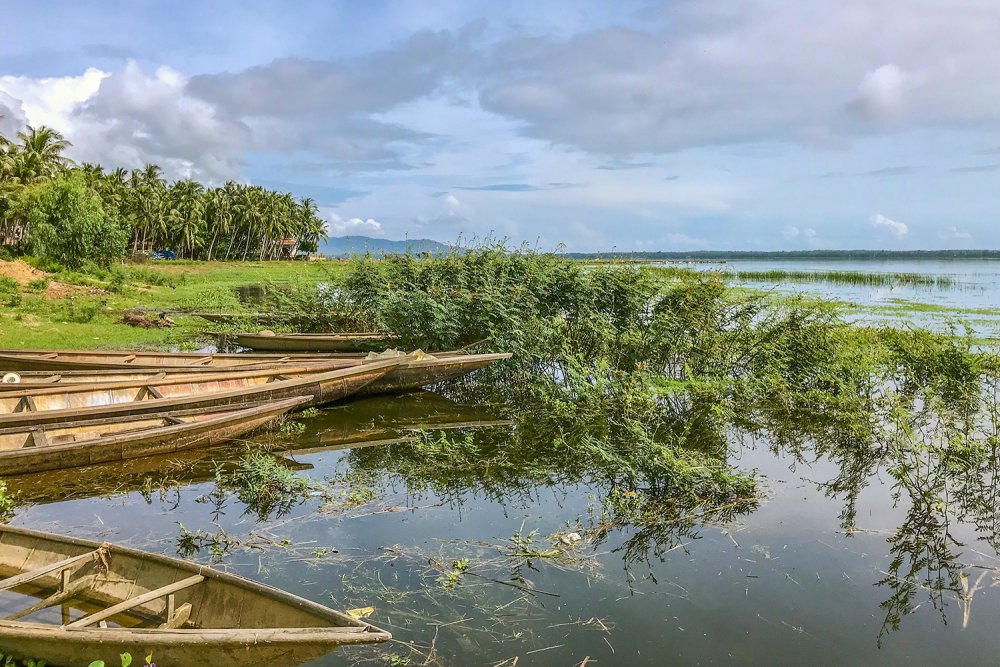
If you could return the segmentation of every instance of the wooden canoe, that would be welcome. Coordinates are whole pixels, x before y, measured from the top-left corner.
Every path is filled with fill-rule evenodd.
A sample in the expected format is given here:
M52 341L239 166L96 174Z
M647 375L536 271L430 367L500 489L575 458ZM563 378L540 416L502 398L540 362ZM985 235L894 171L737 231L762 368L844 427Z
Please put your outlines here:
M288 377L278 372L256 372L225 374L212 377L174 378L168 377L149 382L100 383L42 387L17 391L7 391L0 393L0 428L59 423L98 417L134 416L207 407L218 407L249 402L272 401L301 396L309 397L308 405L322 405L350 396L405 362L405 357L375 361L354 367L318 373L304 373L296 377Z
M0 384L0 397L16 391L58 386L73 386L81 384L130 382L136 384L155 382L168 378L176 380L192 378L202 381L219 378L228 373L299 377L304 374L339 368L350 368L372 363L362 359L336 359L332 361L280 366L251 371L217 368L213 374L156 371L152 369L137 369L129 373L114 371L80 371L48 372L30 371L19 374L19 382L15 384ZM472 372L498 360L509 358L509 354L464 355L450 352L406 363L358 391L362 396L409 391L437 383Z
M148 372L189 373L265 369L288 363L299 364L323 364L337 361L361 363L366 353L356 352L300 354L233 353L192 353L61 350L0 350L0 373L15 372L24 374L39 373L63 373L84 374L93 372L124 373ZM465 354L464 350L433 352L434 357L457 356Z
M356 396L366 396L389 393L400 393L434 385L457 377L464 376L498 361L509 359L512 355L508 353L492 353L490 354L474 354L451 356L440 358L433 356L407 361L397 368L358 390Z
M310 397L295 397L278 401L143 415L82 420L49 425L0 428L0 475L15 475L77 467L176 452L199 447L210 447L245 434L308 402Z
M292 352L342 352L383 350L398 343L398 338L390 334L372 333L310 334L267 334L237 333L229 335L238 345L255 350L266 350Z
M0 525L0 615L0 651L21 658L34 658L61 665L74 665L102 659L108 665L119 664L119 653L128 652L139 660L151 653L156 664L177 667L209 665L238 665L242 667L298 665L317 658L341 646L385 642L392 636L386 631L295 595L196 563L126 547Z
M43 371L145 369L216 372L221 368L246 370L271 367L283 363L323 362L338 358L355 359L363 358L361 354L331 354L315 355L265 354L168 353L56 350L1 350L0 355L0 372Z

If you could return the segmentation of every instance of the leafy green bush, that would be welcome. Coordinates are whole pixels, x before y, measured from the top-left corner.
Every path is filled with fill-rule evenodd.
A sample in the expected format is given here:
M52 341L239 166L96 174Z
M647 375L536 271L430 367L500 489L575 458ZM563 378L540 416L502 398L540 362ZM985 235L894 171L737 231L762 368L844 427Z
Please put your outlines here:
M105 303L99 300L70 297L63 302L64 316L67 322L82 323L89 323L105 309Z
M44 292L48 287L50 283L50 279L47 276L30 281L26 286L26 290L34 292Z
M15 214L26 221L26 235L23 243L29 252L43 259L58 262L70 268L78 268L89 260L105 267L124 255L130 233L124 224L106 212L99 195L88 187L82 174L72 173L26 187L20 195L15 205Z

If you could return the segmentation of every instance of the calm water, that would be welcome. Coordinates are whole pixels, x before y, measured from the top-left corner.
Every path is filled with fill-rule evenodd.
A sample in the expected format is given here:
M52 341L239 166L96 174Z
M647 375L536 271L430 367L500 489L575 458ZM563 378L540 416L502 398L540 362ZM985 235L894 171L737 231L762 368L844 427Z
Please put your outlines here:
M729 261L725 264L696 264L697 269L721 270L738 274L742 271L765 271L773 269L795 272L848 271L862 273L911 273L944 276L952 279L953 286L945 289L932 286L916 286L898 285L875 287L817 282L780 283L736 280L742 286L773 291L780 294L803 294L856 304L861 307L845 314L845 318L853 321L902 323L909 322L937 330L941 330L953 324L962 324L983 337L1000 338L1000 311L988 312L1000 306L1000 260L929 260L859 261L849 260L764 262L764 261Z
M596 665L726 664L996 664L1000 659L995 620L1000 611L998 484L988 478L969 493L975 516L905 495L894 499L889 474L877 463L841 452L835 462L806 446L795 452L764 439L731 437L730 462L741 470L758 472L765 495L756 509L721 523L700 524L652 536L634 528L603 529L599 501L608 490L598 482L565 483L566 474L538 475L525 460L523 474L503 479L434 479L405 466L408 429L420 427L502 444L516 436L504 415L430 393L370 399L332 408L309 420L305 434L285 437L282 464L333 489L280 512L265 512L215 492L214 467L241 454L241 444L182 459L163 459L8 482L25 503L11 523L177 554L181 523L187 531L227 536L235 543L214 556L208 546L187 555L341 609L375 607L368 620L393 632L396 643L333 653L316 665L389 664L392 656L419 666L433 648L435 665L571 665L589 660ZM956 297L983 300L996 293L1000 269L984 263L948 263L945 268L985 287ZM568 560L518 558L510 537L534 532L533 546L542 552L562 545L561 536L573 531L581 535ZM469 561L468 571L451 586L446 577L459 559ZM894 263L885 270L927 272L927 263ZM835 286L823 286L840 299L861 297ZM848 507L854 512L857 531L842 528ZM922 301L948 298L934 292L912 296Z

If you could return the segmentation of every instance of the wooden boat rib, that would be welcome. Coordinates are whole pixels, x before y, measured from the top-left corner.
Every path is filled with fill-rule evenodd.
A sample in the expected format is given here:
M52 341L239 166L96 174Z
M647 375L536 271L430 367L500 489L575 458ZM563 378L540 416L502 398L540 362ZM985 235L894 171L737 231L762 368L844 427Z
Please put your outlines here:
M364 364L356 367L317 373L304 373L297 377L289 377L279 372L261 374L256 372L227 374L205 380L198 378L164 378L151 382L99 383L38 388L3 392L0 396L0 428L59 423L96 417L135 416L167 411L231 405L251 401L270 401L301 396L309 397L308 405L321 405L350 396L405 362L406 358L393 358Z
M273 350L290 352L297 351L331 352L362 351L386 348L397 343L399 338L391 334L371 333L315 334L266 334L238 333L230 335L238 345L255 350Z
M383 642L392 638L389 633L335 610L268 586L191 562L126 547L61 536L17 527L0 526L0 615L0 651L21 658L37 658L55 664L78 664L82 658L116 664L122 651L139 657L152 653L155 663L177 667L200 665L298 665L317 658L343 645Z
M210 447L245 434L308 402L310 397L294 397L279 401L229 406L221 408L185 410L136 416L91 419L51 425L0 428L0 475L16 475L97 464L181 451L198 447Z

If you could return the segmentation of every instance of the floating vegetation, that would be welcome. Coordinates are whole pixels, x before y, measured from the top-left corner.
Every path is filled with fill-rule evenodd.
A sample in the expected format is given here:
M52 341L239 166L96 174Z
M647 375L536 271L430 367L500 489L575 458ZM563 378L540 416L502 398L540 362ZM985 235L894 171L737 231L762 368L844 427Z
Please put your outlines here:
M232 469L221 467L216 471L216 486L219 491L234 493L246 507L246 511L257 515L262 521L274 516L282 516L302 501L309 487L309 480L299 475L289 468L281 458L258 450L252 450L240 459Z
M916 287L946 289L954 288L960 285L951 275L939 274L904 272L878 272L822 270L796 271L778 269L760 270L740 270L734 267L727 269L726 274L741 282L792 283L802 283L823 282L841 285L867 287Z

